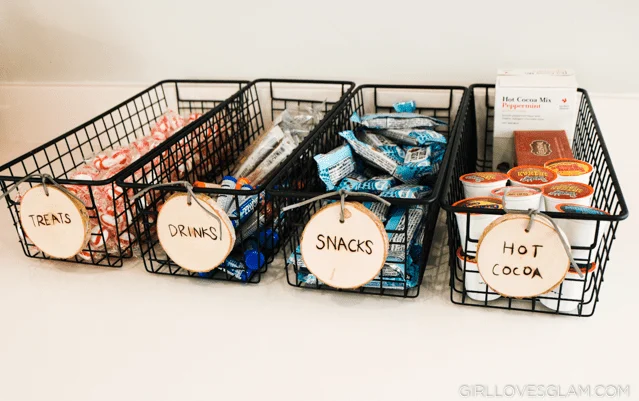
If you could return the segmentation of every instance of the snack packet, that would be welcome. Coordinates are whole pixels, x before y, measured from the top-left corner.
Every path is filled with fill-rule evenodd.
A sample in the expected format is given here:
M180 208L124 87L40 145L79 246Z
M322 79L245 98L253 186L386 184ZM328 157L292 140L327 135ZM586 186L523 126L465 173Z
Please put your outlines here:
M381 169L389 174L394 174L395 170L399 163L375 148L359 140L352 131L344 131L339 133L339 135L346 139L352 149L369 163L376 167Z
M393 198L414 199L420 199L425 197L432 192L432 189L428 186L413 185L407 184L397 186L393 187L381 193L380 196L385 197Z
M336 189L339 190L343 189L347 191L358 192L360 187L367 179L366 177L356 172L351 172L348 176L341 180Z
M424 146L434 144L446 145L447 141L446 137L442 134L432 130L398 129L385 129L381 130L378 130L379 135L383 136L397 143L412 146Z
M433 117L412 113L390 113L370 114L361 117L356 112L354 112L350 120L370 129L396 129L419 128L432 128L441 125L446 125L446 123Z
M355 170L355 163L352 156L351 148L347 145L343 145L325 154L319 154L313 157L318 165L319 177L325 183L326 189L330 191L335 189L337 184L344 178Z

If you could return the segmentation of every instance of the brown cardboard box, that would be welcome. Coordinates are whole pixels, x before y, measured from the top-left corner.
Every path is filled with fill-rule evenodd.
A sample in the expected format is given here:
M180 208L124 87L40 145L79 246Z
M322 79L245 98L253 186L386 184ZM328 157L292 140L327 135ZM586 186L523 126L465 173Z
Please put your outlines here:
M547 161L559 158L574 158L565 131L539 131L514 131L515 154L517 165L530 165L543 166Z

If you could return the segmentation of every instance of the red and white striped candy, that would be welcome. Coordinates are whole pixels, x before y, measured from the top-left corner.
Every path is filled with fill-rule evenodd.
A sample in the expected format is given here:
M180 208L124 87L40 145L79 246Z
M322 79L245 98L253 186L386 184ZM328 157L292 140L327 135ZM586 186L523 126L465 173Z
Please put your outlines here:
M92 162L93 166L97 169L100 170L104 170L108 168L104 166L104 161L108 159L109 157L106 153L102 152L95 156Z
M117 223L116 219L116 215L113 207L109 206L104 209L100 210L99 209L100 219L101 223L107 227L110 228L115 228Z
M123 248L127 248L134 240L135 242L136 237L128 232L124 232L126 233L122 233L119 237L120 246Z
M151 136L156 143L159 143L167 139L168 137L166 132L155 130L154 129L151 133Z
M89 243L91 249L99 249L105 246L105 238L108 242L109 234L108 230L101 231L99 226L96 225L91 232L91 237Z
M78 253L77 256L84 260L88 261L92 261L91 252L87 251L82 251Z
M124 190L119 186L114 184L114 185L107 186L105 193L108 200L112 201L115 199L122 199L122 197Z
M202 113L200 113L194 112L189 115L187 119L187 123L190 123L198 119L202 116Z

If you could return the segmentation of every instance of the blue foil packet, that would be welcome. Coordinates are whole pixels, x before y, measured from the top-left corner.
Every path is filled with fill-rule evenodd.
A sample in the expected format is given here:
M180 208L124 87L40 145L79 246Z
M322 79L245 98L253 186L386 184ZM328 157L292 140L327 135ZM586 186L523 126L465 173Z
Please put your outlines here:
M365 192L369 193L378 194L389 189L398 182L396 179L390 175L380 176L374 177L363 182L358 186L357 191L360 192Z
M411 184L418 184L423 177L435 174L438 172L441 162L434 162L432 159L432 152L430 147L410 147L406 152L403 164L397 167L394 175L401 179L404 183Z
M410 248L410 255L415 263L420 263L422 255L423 249L423 244L425 236L425 224L422 224L416 234L412 245Z
M351 117L351 121L352 121L370 129L398 129L421 128L431 128L442 125L446 125L445 122L435 118L414 113L390 113L370 114L360 117L355 111Z
M423 185L417 185L403 184L391 188L385 191L380 194L381 197L397 198L408 199L420 199L425 197L433 191L429 186Z
M374 147L378 147L386 145L398 145L389 138L385 136L381 135L375 131L368 130L358 131L358 137L361 141L370 145Z
M385 228L388 232L389 240L389 246L387 262L404 263L412 263L412 259L409 251L416 233L422 224L422 218L424 214L424 208L421 206L414 206L407 209L401 207L397 207L393 209Z
M403 163L406 156L406 152L401 146L397 145L382 145L376 148L399 164Z
M415 112L416 108L416 102L411 100L412 101L398 102L394 103L393 106L395 112L400 113L404 112L407 113L411 113Z
M424 129L426 130L404 129L385 129L377 131L379 134L399 144L414 146L425 146L433 144L439 144L444 146L448 143L446 137L442 134L432 130Z
M353 159L351 148L347 145L343 145L326 154L317 154L314 158L318 166L319 177L326 184L326 189L330 191L335 189L337 184L344 178L355 170L355 162Z
M359 140L355 135L353 131L344 131L339 133L348 143L355 153L356 153L364 159L370 164L392 175L399 163L386 155L377 149Z
M361 184L368 180L366 177L356 172L353 172L341 180L336 189L339 190L343 189L347 191L358 192Z
M382 223L384 223L387 221L387 217L389 206L383 203L379 202L363 202L362 204L379 218Z

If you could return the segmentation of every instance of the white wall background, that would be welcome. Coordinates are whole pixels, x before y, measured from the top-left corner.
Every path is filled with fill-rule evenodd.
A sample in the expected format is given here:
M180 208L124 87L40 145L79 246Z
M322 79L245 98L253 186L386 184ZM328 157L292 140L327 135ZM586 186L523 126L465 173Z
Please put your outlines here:
M495 69L506 67L562 67L576 69L581 86L596 92L639 92L639 52L637 48L639 37L639 2L632 0L538 0L530 2L512 0L368 1L324 0L314 1L218 0L145 0L0 0L0 82L124 82L147 83L165 78L225 78L288 77L346 78L361 82L468 83L494 81Z

